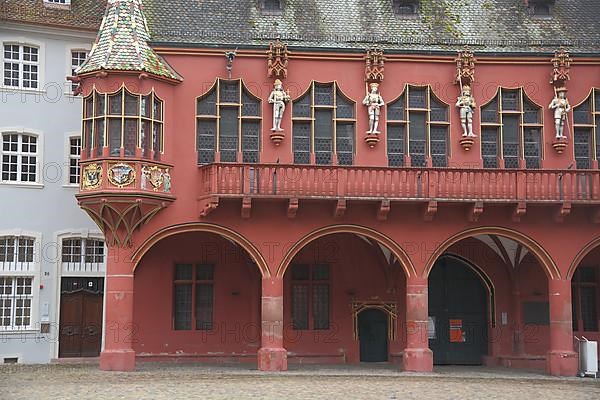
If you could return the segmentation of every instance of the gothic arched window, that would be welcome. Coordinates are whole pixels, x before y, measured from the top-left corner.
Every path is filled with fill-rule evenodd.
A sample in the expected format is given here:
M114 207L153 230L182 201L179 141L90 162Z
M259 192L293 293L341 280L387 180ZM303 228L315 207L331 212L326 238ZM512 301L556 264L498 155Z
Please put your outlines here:
M197 98L197 103L196 107L198 164L206 164L215 162L217 152L220 156L219 162L234 162L255 163L259 162L261 123L261 100L250 92L240 79L234 80L227 80L219 78L208 92Z
M573 117L574 135L573 139L574 147L574 155L577 169L587 169L592 168L592 161L600 158L600 89L593 88L589 96L581 103L573 108Z
M406 155L410 156L410 166L421 167L427 166L427 158L431 156L431 166L436 167L448 167L448 105L437 98L429 86L423 87L407 85L402 95L388 104L387 109L387 145L388 165L392 167L399 167L407 165Z
M543 128L541 107L529 99L522 88L512 89L500 88L495 96L486 104L481 107L481 149L484 168L520 168L523 160L525 168L532 169L541 168L543 146L542 135Z
M355 114L355 103L342 93L336 82L328 83L319 83L313 81L307 91L298 98L293 101L292 116L293 125L292 142L295 164L311 164L311 155L314 155L315 164L332 165L335 156L339 165L352 165L354 160Z

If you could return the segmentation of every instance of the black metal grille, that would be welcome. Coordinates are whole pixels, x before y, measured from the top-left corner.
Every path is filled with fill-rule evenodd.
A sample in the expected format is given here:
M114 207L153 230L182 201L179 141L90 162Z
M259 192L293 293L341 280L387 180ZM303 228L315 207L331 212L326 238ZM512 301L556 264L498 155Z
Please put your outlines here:
M310 164L310 137L311 127L310 123L306 122L299 122L295 121L293 125L293 143L294 159L294 163L299 164Z
M447 111L447 106L433 98L433 95L430 100L430 109L431 107L430 116L430 121L438 121L445 122L448 120Z
M214 90L209 93L209 94L202 98L197 100L197 115L206 115L215 116L217 112L216 111L216 91Z
M295 284L292 288L292 326L294 330L305 330L309 328L308 325L308 285L303 285Z
M293 103L293 117L307 118L311 117L311 104L310 91L299 99Z
M427 93L425 88L414 88L410 87L409 90L409 107L412 108L427 109Z
M430 129L430 140L432 163L432 167L447 167L448 162L447 145L447 127L436 127L432 126Z
M507 115L503 117L503 156L505 168L518 168L519 148L519 137L518 139L519 125L518 116L512 115Z
M576 128L574 131L574 150L576 165L576 169L587 169L591 168L591 128Z
M242 141L243 163L256 163L259 161L260 137L260 123L253 121L243 121L242 124Z
M315 158L317 164L331 164L332 160L331 159L333 148L332 149L333 129L333 123L332 119L333 115L333 111L329 109L315 109L314 136Z
M499 119L498 108L498 101L497 97L485 106L481 108L481 121L484 123L497 123Z
M353 165L354 141L354 123L340 123L338 122L336 126L336 151L338 159L338 163L341 165Z
M314 330L325 330L329 329L329 284L316 284L312 286L313 294L312 292L313 297L312 301L313 305L313 312Z
M92 293L104 293L104 278L82 277L63 277L61 280L61 293L72 293L80 291L86 291Z
M255 98L248 93L247 93L246 89L243 89L242 94L242 116L253 116L258 117L261 115L260 108L260 101Z
M491 128L487 127L482 129L481 135L482 139L482 152L483 164L484 168L498 168L498 133L497 128Z
M387 131L387 141L388 163L389 167L400 167L404 166L405 130L405 125L394 125L388 124Z
M540 119L540 108L531 102L525 99L524 108L524 112L523 119L524 123L531 123L536 124L541 122Z
M573 119L575 124L590 124L592 120L591 107L591 96L583 103L578 106L579 107L574 108L573 115Z
M388 121L393 120L406 120L405 111L405 97L404 95L392 103L389 104L387 108L387 117Z
M214 162L215 158L216 121L212 120L197 120L197 140L198 160L198 164L206 164Z
M239 81L230 81L220 80L220 97L219 99L220 103L239 103L240 99L239 98Z
M336 118L346 118L350 119L354 118L354 103L345 98L345 96L338 90L336 97Z
M333 106L333 85L331 84L321 85L323 84L314 84L314 95L315 105L326 105Z
M502 107L503 111L519 111L520 107L519 108L520 103L519 98L519 90L514 90L502 89Z
M415 166L422 167L426 166L426 114L421 112L417 113L413 111L410 115L410 131L409 138L410 136L409 145L409 152L411 159L411 166Z
M541 156L541 137L539 129L535 128L525 128L524 133L524 149L525 165L527 169L536 169L540 168Z

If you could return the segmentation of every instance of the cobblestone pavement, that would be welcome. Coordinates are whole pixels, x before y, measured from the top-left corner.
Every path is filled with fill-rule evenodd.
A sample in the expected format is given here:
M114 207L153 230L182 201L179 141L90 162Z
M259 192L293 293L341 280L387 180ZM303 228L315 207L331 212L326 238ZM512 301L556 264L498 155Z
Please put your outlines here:
M344 366L331 367L319 366L292 366L289 372L264 374L252 369L251 365L215 366L193 364L138 363L138 371L130 373L104 372L98 370L97 365L72 365L0 366L0 399L4 400L28 398L35 399L170 399L196 398L207 399L376 399L519 399L535 400L558 399L600 399L600 379L554 378L535 373L503 369L444 367L438 369L432 374L414 374L398 372L394 367L378 365Z

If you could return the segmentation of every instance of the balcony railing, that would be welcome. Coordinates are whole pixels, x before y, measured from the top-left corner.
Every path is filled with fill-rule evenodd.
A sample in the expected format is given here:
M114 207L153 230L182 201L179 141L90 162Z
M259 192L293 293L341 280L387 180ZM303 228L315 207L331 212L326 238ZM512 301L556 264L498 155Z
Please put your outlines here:
M334 166L260 164L212 164L200 167L203 196L236 197L295 198L338 198L367 200L371 199L509 202L562 202L593 203L600 202L600 171L588 170L534 170L427 168L346 167Z

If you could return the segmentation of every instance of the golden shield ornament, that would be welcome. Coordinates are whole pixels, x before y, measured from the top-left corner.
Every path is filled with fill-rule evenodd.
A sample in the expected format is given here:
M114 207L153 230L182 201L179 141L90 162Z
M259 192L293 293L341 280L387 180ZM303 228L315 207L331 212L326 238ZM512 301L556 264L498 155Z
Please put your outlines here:
M108 178L111 183L116 186L120 188L127 186L131 184L135 181L135 172L132 166L124 163L119 163L111 166L108 171Z
M82 189L87 190L96 189L101 185L102 179L102 167L94 162L93 164L89 164L84 167L82 171Z

